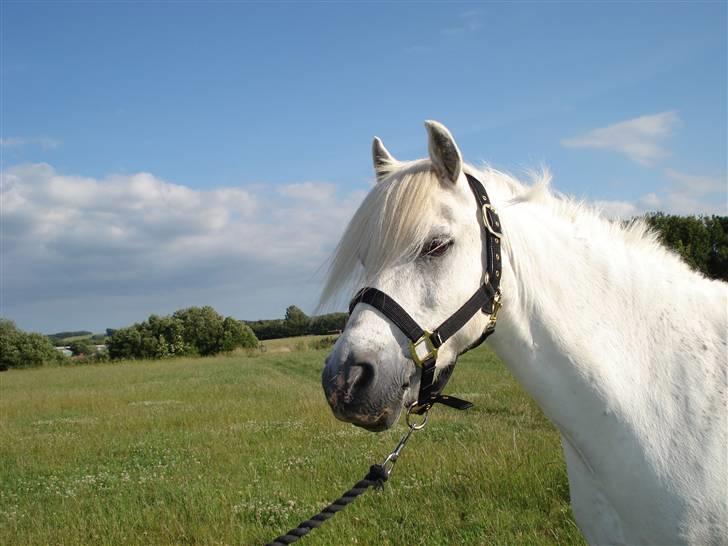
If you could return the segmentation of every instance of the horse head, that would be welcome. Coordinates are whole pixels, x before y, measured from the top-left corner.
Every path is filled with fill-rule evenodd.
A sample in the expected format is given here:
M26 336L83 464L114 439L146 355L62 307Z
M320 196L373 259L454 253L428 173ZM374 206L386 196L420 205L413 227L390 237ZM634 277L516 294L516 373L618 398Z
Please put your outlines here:
M450 132L441 124L430 120L426 125L429 138L429 159L405 162L396 161L377 137L373 144L373 159L377 182L351 220L336 250L322 298L323 302L344 288L372 287L396 302L422 329L431 331L454 313L483 285L486 258L483 241L484 229L482 212L469 186L461 153ZM411 341L391 319L376 306L361 303L352 308L346 328L326 359L322 380L325 395L336 417L373 431L385 430L396 422L403 408L416 402L423 371L412 357ZM436 374L456 364L457 356L480 339L489 321L488 314L477 313L437 349Z

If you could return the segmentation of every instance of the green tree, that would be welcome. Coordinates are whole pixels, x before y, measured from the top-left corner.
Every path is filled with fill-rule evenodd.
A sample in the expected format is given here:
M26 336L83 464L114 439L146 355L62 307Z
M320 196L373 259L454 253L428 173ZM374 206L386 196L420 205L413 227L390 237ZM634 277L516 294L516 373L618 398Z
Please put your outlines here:
M108 350L110 358L117 359L147 358L154 359L188 355L212 355L224 351L231 351L239 347L257 347L258 341L252 330L242 322L230 317L224 318L211 307L192 307L176 311L172 316L151 315L148 320L129 327L115 330L108 342Z
M722 216L703 217L670 215L658 212L646 215L644 219L650 226L658 232L663 243L680 255L685 262L698 271L711 278L728 280L728 217Z
M82 355L89 356L95 353L95 347L87 340L79 340L72 342L69 346L73 356L80 356Z
M728 281L728 216L713 216L705 219L706 225L710 235L711 247L707 263L707 274L712 278Z
M223 338L221 344L221 351L225 352L229 352L237 348L254 348L258 346L258 341L251 328L242 322L231 317L226 317L223 322Z
M310 323L310 319L301 309L294 305L291 305L286 309L284 322L287 333L290 336L304 335L308 333L308 328Z
M27 333L17 328L13 321L5 319L0 319L0 368L16 368L40 366L44 364L61 362L64 358L59 351L55 349L50 339L46 336L39 333Z
M192 346L198 354L205 356L215 354L221 351L220 347L223 334L223 317L210 306L192 307L176 311L172 316L175 319L180 320L183 326L183 332L184 340Z
M148 320L151 335L158 341L155 358L162 358L195 354L195 350L193 346L185 340L184 333L184 325L181 320L168 316L160 317L156 315L151 315Z
M258 340L262 340L282 338L288 336L284 320L278 319L266 320L250 321L246 323L253 331Z
M116 329L113 334L109 339L107 345L109 356L113 359L126 359L143 358L142 354L142 333L139 324L134 324L136 325L124 328Z
M330 334L336 332L340 332L344 330L348 317L348 313L332 313L318 316L312 318L309 330L309 333L321 335L324 334Z
M348 319L348 313L333 313L313 317L309 317L296 306L289 306L286 311L286 316L284 320L279 319L269 320L246 321L247 325L252 329L256 337L260 340L274 339L296 335L314 335L327 334L343 330Z

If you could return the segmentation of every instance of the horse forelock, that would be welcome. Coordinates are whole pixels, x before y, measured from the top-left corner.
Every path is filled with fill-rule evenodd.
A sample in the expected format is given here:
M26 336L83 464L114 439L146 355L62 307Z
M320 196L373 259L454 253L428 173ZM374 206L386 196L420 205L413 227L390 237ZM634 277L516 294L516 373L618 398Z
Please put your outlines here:
M382 174L382 178L365 198L348 225L330 260L328 275L321 297L320 306L332 301L347 289L359 284L368 282L390 266L400 261L414 258L427 240L435 217L434 211L437 203L436 195L440 185L428 159L413 162L389 164Z

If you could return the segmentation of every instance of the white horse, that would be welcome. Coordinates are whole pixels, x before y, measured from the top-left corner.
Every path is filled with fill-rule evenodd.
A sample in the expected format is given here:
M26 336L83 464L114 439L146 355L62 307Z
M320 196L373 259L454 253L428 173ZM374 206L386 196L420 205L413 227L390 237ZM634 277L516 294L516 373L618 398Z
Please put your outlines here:
M546 174L530 188L493 169L479 170L465 163L449 131L437 122L427 122L430 158L411 162L397 162L375 138L374 161L378 182L353 217L334 256L322 303L344 290L371 285L395 299L423 328L432 329L461 306L481 284L484 265L482 219L463 173L468 173L482 181L500 215L503 231L502 308L495 333L488 342L560 432L568 471L572 508L580 528L590 544L728 544L727 386L728 284L705 279L660 245L654 234L639 223L627 227L605 220L587 206L550 193ZM408 339L389 319L371 305L356 305L345 330L327 359L321 382L336 417L373 430L387 429L416 398L420 372L409 356ZM480 312L439 349L438 369L454 364L458 354L479 338L489 319Z

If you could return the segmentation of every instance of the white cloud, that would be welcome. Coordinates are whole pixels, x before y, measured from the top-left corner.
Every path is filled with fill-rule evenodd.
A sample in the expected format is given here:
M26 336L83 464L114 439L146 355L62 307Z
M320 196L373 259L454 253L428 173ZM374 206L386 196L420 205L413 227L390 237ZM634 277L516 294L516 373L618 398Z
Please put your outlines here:
M609 150L622 154L643 165L650 166L670 155L661 143L673 133L673 127L680 121L676 111L668 111L661 113L635 118L592 130L583 135L562 140L561 144L566 147L573 148L588 148Z
M36 145L46 150L52 150L57 148L60 146L61 142L55 139L47 137L36 137L32 138L16 137L9 137L5 138L0 138L0 147L10 148L31 145Z
M102 179L61 174L48 164L26 164L9 168L0 175L0 199L2 223L2 315L18 320L20 327L46 330L115 327L143 319L151 313L166 313L187 305L211 304L223 313L249 319L280 316L287 305L296 304L313 311L321 270L345 225L364 196L365 190L339 195L331 183L306 182L271 188L263 185L200 190L166 181L148 173L108 176ZM627 218L651 210L681 213L725 213L725 176L703 177L666 169L666 186L635 201L602 201L597 203L609 217Z
M306 183L283 186L272 194L264 186L199 190L165 181L147 173L115 175L100 179L60 174L48 164L27 164L6 169L1 178L4 313L19 319L29 309L41 309L60 300L69 302L67 315L58 318L68 327L85 326L73 322L74 309L93 307L100 297L139 298L152 293L157 302L165 292L174 293L168 304L171 311L191 302L214 303L199 296L214 287L229 287L232 293L218 296L224 304L235 301L245 310L246 295L252 288L284 282L273 316L280 315L287 304L302 302L298 295L327 258L350 216L363 198L363 191L339 196L331 184ZM151 308L128 318L114 318L113 309L98 309L98 325L119 325L165 309ZM262 312L238 311L240 318L258 318ZM307 286L306 301L312 301L316 291Z
M680 189L688 191L697 196L701 196L713 193L725 193L728 188L728 181L726 175L718 176L699 176L687 174L669 168L664 170L664 174L673 182L673 186Z
M628 219L640 214L639 210L636 204L628 201L612 200L600 200L593 203L602 213L606 217L612 219Z
M693 175L680 172L673 169L665 169L664 174L670 181L664 192L663 204L664 208L677 214L690 214L696 211L705 214L727 215L728 211L727 197L728 193L728 178L726 174L714 176Z
M334 196L336 188L333 184L308 182L285 185L278 189L279 193L284 196L307 201L322 202L329 200Z
M595 201L595 205L602 210L604 215L610 218L626 219L649 212L661 211L667 213L685 215L728 215L728 180L726 174L715 176L690 175L671 169L665 169L664 174L671 181L656 192L647 193L635 202L615 200Z

